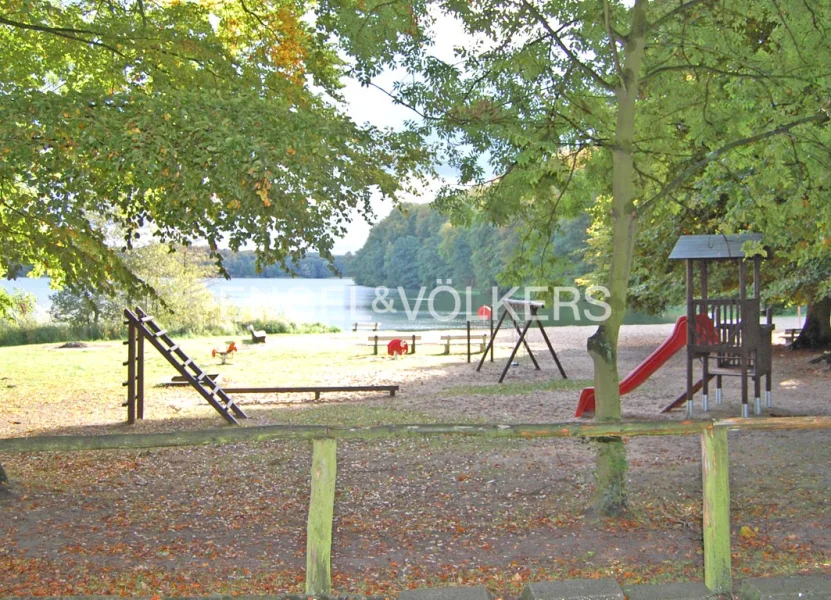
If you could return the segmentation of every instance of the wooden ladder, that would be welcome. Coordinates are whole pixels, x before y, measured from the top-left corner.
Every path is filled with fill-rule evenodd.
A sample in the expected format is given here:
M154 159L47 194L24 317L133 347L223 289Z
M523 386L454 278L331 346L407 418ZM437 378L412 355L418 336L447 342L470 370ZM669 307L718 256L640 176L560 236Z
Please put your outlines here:
M239 424L237 418L248 418L244 412L221 388L221 387L188 356L146 312L137 306L135 313L125 308L124 315L130 325L136 328L138 334L146 338L160 354L164 356L185 379L188 383L198 391L206 401L230 423Z

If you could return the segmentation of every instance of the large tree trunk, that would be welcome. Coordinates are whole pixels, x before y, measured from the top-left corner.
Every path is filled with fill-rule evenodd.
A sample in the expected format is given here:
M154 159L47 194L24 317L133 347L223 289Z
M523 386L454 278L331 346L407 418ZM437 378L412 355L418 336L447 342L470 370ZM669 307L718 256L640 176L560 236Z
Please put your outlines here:
M631 32L624 48L621 75L615 90L618 105L613 162L612 201L613 253L611 259L609 285L611 314L588 341L588 350L593 360L596 403L596 419L606 421L621 420L621 410L617 356L619 332L624 316L634 247L636 219L635 204L633 147L636 103L639 91L639 76L644 53L647 4L649 0L637 0L633 9ZM625 472L627 468L625 448L621 438L612 437L598 440L596 474L596 508L602 516L619 516L626 512Z
M803 349L822 350L831 348L831 296L815 303L808 305L806 320L802 330L800 334L791 346L794 349Z

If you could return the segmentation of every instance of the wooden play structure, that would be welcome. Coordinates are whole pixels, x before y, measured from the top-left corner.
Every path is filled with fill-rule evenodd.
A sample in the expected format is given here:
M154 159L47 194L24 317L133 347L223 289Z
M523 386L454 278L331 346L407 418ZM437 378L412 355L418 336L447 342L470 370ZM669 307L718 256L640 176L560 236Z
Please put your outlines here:
M128 424L134 424L136 420L144 418L144 354L145 340L151 344L206 401L230 423L239 424L238 419L247 418L245 413L209 375L199 367L194 362L167 334L155 321L153 317L137 307L135 312L125 308L124 314L128 328L128 360L124 363L128 368L128 378L124 385L128 388L127 398Z
M145 374L144 364L145 340L153 346L179 373L179 377L192 387L229 423L239 424L239 419L247 418L246 414L228 394L289 393L314 393L315 400L319 400L321 393L336 392L388 392L393 398L399 389L397 385L273 387L234 387L222 388L215 377L202 370L167 334L156 322L154 318L138 307L134 311L124 309L125 323L128 327L128 359L124 364L128 369L128 377L124 384L127 388L128 425L144 418L145 396L144 392Z
M693 414L693 395L701 388L703 411L709 410L709 381L716 379L716 404L723 403L722 376L736 376L741 378L742 417L749 416L749 379L753 380L755 401L754 412L758 415L762 413L761 379L765 378L765 407L771 408L772 333L771 312L767 311L765 324L761 323L760 289L761 285L761 256L747 257L742 249L744 242L761 242L762 235L750 233L737 235L707 235L681 236L670 254L669 259L686 261L687 299L687 391L663 410L668 411L686 402L688 416ZM710 265L716 261L738 270L738 284L737 297L711 297L709 291ZM697 382L694 374L696 359L702 362L702 376ZM704 318L708 319L713 328L703 328L694 326ZM752 283L748 280L752 270Z
M525 338L532 324L536 323L552 357L562 377L567 380L566 374L538 316L538 311L544 307L544 302L507 299L503 303L502 313L478 364L476 370L480 371L486 359L488 352L492 352L496 337L506 318L510 319L519 337L501 374L498 382L502 383L521 345L523 345L536 370L541 370L539 365ZM519 323L524 320L521 328Z
M681 316L677 321L671 335L643 361L625 377L619 382L619 392L621 396L630 393L641 385L678 352L687 346L688 316ZM575 417L590 417L594 415L596 406L594 386L582 389ZM699 336L715 339L716 334L712 323L707 315L698 315L695 326L699 332ZM680 398L681 402L685 401L688 393L684 392ZM702 382L699 381L693 391L699 391ZM672 405L664 409L664 413L671 409Z

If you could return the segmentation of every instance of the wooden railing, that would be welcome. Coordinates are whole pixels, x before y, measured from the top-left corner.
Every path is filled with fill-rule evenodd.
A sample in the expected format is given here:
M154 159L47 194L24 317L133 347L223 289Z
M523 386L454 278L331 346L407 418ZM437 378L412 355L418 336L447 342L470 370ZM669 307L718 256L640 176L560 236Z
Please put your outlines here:
M17 452L68 451L115 449L134 449L239 443L285 439L313 441L310 503L307 526L307 552L306 593L311 596L331 593L331 555L338 439L378 439L403 436L448 435L530 439L572 437L582 438L693 435L700 435L702 454L704 574L707 587L714 593L731 592L730 505L728 443L727 432L736 430L831 429L831 416L779 418L730 419L720 421L569 423L505 425L464 425L442 424L418 425L391 425L367 427L287 426L279 425L149 434L123 434L92 436L50 436L0 439L0 453Z

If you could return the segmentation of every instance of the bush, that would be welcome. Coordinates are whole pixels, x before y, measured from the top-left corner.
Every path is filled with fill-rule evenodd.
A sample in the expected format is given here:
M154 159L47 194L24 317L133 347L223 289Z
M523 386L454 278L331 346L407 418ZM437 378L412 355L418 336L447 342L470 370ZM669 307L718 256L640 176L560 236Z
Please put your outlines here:
M126 328L121 324L106 324L79 327L62 324L26 325L22 326L0 326L0 346L54 343L72 341L89 341L122 339L126 337Z
M340 328L320 323L302 323L298 324L291 321L285 317L282 316L274 319L261 318L244 321L239 321L237 324L241 332L245 334L249 334L248 327L251 324L255 330L262 330L269 334L297 334L320 333L335 333L340 332Z
M127 327L120 321L108 321L86 326L75 326L63 323L33 324L22 325L0 324L0 346L11 346L31 344L61 343L71 341L124 340L127 336ZM273 335L286 334L339 333L339 328L319 323L294 323L283 317L273 319L256 319L248 321L218 322L211 323L205 322L169 328L166 329L172 337L226 336L249 336L248 325ZM167 326L163 315L158 321Z

